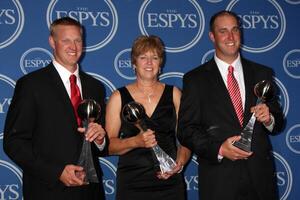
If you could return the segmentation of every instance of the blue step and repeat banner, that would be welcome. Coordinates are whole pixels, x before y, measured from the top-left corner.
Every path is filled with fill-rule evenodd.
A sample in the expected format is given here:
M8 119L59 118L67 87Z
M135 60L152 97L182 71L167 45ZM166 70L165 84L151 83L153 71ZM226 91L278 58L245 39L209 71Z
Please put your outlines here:
M275 80L280 90L280 99L287 121L286 129L279 135L271 137L276 167L276 173L281 200L300 200L300 158L300 97L299 92L300 80L300 30L299 26L300 12L300 0L151 0L45 0L41 1L31 0L0 0L0 151L0 200L7 200L22 199L22 171L3 152L2 144L4 123L17 79L24 75L47 65L53 57L51 49L48 44L49 25L54 19L65 16L69 16L78 20L85 26L86 32L85 52L81 64L81 68L105 84L108 98L115 89L131 82L135 79L130 60L131 44L137 36L143 34L147 35L154 34L160 36L166 45L166 62L160 77L160 81L182 87L182 75L188 71L211 58L215 52L208 36L209 26L209 20L212 14L223 9L235 11L242 18L244 33L242 56L273 68L276 76ZM107 157L99 159L105 174L103 182L108 200L115 199L115 183L117 157ZM185 172L185 178L189 200L197 199L198 185L197 166L198 164L194 156Z

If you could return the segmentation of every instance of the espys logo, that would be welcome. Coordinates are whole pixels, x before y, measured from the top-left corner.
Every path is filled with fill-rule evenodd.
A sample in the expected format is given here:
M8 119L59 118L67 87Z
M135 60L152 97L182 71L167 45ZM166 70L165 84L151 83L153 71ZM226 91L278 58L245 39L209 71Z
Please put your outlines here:
M136 79L136 76L133 70L131 62L131 58L130 53L131 53L131 49L125 49L121 51L116 55L116 56L114 60L114 67L116 71L119 75L125 79L132 80Z
M282 156L275 152L273 152L273 155L275 159L276 174L277 180L277 185L279 190L280 200L287 200L292 188L293 180L292 172L288 163Z
M20 0L1 0L0 3L0 25L1 29L0 40L0 49L4 48L8 46L14 42L19 36L23 29L24 23L24 14L23 9L19 1Z
M203 58L202 56L201 64L203 64L207 62L213 58L214 56L215 50L213 49L211 50L210 50L204 54Z
M116 173L117 169L111 162L106 159L102 158L99 158L99 161L104 175L103 180L103 184L105 192L106 198L108 200L114 200L115 198L116 179Z
M279 89L279 99L281 106L282 107L284 116L287 116L289 109L289 96L287 90L280 80L275 77L274 79L276 84Z
M92 76L96 79L100 81L104 84L105 88L106 96L106 102L110 96L111 96L112 92L116 90L115 86L106 78L100 75L94 73L88 72L88 74Z
M182 88L182 78L184 74L180 72L166 72L168 73L164 73L159 76L159 80L167 84L177 86L178 88Z
M283 63L284 71L291 77L296 79L300 79L300 49L295 49L290 51L284 56Z
M293 5L300 4L300 1L298 0L285 0L286 2Z
M23 199L22 194L22 173L18 168L6 161L2 160L0 160L0 177L1 175L0 184L0 199L3 200L16 200Z
M238 14L241 20L241 24L243 31L243 44L241 45L242 49L248 52L257 53L265 52L272 49L280 42L284 35L286 30L286 21L284 13L282 9L278 3L274 0L268 0L264 1L258 0L252 0L250 4L249 1L232 0L229 4L226 9L234 11Z
M289 149L293 152L297 154L300 154L300 124L298 124L293 126L287 131L286 138L286 143Z
M189 0L183 4L181 0L166 0L162 1L158 0L145 0L141 7L139 11L139 15L138 20L140 29L143 35L159 35L165 44L165 48L167 52L180 52L185 51L191 48L199 41L202 36L205 26L205 22L203 12L196 0Z
M1 90L0 97L0 124L4 124L4 123L9 106L11 102L12 97L15 85L15 82L7 76L0 74L0 92ZM3 139L3 130L0 130L0 139Z
M221 0L207 0L208 2L213 3L218 3L223 1Z
M97 1L89 2L91 1L73 0L52 0L49 5L47 11L47 18L48 28L55 19L63 17L68 16L79 21L83 25L88 36L85 41L86 46L84 48L85 51L88 52L97 50L103 47L109 43L114 37L118 27L118 19L117 12L111 0L105 0ZM95 35L98 37L91 37L91 35Z
M53 59L53 55L47 50L42 48L36 47L37 48L32 48L23 53L20 60L20 67L23 73L26 74L28 73L44 67L48 65L52 60Z
M192 197L197 197L198 195L198 163L196 157L197 156L193 156L190 162L185 170L184 177L184 181L185 179L187 193L188 199L192 199Z

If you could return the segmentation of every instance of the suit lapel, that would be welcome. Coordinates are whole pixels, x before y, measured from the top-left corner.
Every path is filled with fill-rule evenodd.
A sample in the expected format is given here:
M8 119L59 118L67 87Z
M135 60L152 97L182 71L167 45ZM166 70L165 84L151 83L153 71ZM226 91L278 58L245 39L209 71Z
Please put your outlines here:
M52 63L48 66L49 68L49 76L48 76L54 91L53 94L57 96L57 98L61 104L63 104L62 108L63 107L65 109L66 117L69 117L71 122L75 124L77 127L76 118L76 117L74 113L72 104L70 98L62 81L58 73Z
M254 91L254 84L255 86L254 79L254 74L250 63L243 59L242 60L241 59L242 63L244 77L245 87L245 102L244 117L244 121L243 125L245 126L248 122L252 114L250 111L251 106L254 106L255 104Z
M91 98L90 97L90 89L88 88L87 79L85 75L82 71L79 71L79 73L82 89L82 95L83 99Z
M219 110L222 111L223 111L229 114L232 119L236 119L236 122L239 123L239 121L235 112L235 110L232 103L226 86L224 82L220 72L216 64L213 58L208 65L209 78L210 84L212 87L212 91L214 91L216 97L214 98L221 99L222 99L222 109Z

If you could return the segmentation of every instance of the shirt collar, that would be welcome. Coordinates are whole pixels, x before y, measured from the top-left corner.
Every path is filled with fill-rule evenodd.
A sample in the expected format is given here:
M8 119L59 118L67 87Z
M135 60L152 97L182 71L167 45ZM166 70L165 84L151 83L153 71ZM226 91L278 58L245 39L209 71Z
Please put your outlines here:
M225 73L227 74L229 64L230 65L232 65L234 67L234 71L238 73L240 73L244 70L242 70L241 58L239 53L238 56L238 57L230 64L223 61L219 58L218 58L215 53L214 58L216 63L220 71Z
M77 68L74 73L72 73L65 68L65 67L60 64L55 60L53 60L53 64L56 70L58 71L59 75L64 83L68 83L69 81L69 79L70 75L74 74L77 78L77 81L80 81L79 72L79 67L77 63Z

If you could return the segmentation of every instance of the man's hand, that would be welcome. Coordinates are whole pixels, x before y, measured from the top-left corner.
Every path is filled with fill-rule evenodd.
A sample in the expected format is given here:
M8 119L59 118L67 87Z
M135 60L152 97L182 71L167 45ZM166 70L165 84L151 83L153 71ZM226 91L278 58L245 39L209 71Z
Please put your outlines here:
M69 186L80 186L85 184L84 181L85 176L85 172L83 171L83 167L78 166L74 165L66 165L59 179L60 181L64 183L64 185Z
M267 105L263 103L261 104L259 104L253 107L251 107L251 112L255 114L256 120L260 122L265 124L266 126L270 125L272 121L270 115L269 109Z
M234 146L233 145L234 142L239 140L242 137L240 136L232 136L234 137L226 138L228 139L224 141L220 148L221 156L225 157L233 161L241 159L246 159L253 154L252 153L251 151L250 153L242 150Z
M101 125L93 122L92 122L90 123L89 123L87 131L85 135L85 139L89 141L90 142L95 142L99 145L101 145L103 143L106 132L105 131ZM78 128L78 131L82 133L85 133L85 128Z

